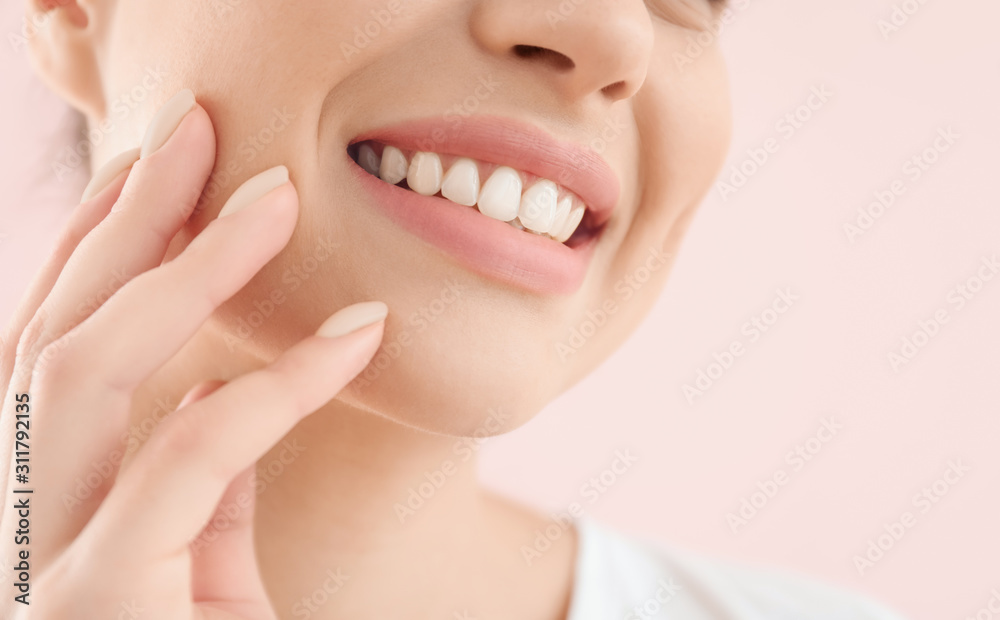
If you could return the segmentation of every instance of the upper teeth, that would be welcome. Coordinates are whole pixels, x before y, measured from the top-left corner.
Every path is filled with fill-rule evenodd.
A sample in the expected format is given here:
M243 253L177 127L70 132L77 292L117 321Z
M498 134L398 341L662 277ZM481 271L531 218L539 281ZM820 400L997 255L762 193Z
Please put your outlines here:
M570 238L580 224L585 212L585 205L578 197L549 180L538 178L525 188L526 175L506 166L496 167L484 183L480 184L480 168L489 166L467 158L457 158L445 172L440 155L430 152L416 152L410 158L395 146L384 146L381 157L370 143L362 143L357 152L358 163L368 172L395 186L405 179L410 189L425 196L433 196L439 193L446 199L464 206L477 206L482 214L532 232L546 235L561 243Z

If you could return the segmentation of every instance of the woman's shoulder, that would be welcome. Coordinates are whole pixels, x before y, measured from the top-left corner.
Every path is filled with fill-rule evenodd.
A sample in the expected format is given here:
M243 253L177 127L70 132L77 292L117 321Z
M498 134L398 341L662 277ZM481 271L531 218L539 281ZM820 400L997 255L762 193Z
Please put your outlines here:
M727 562L676 547L654 544L625 536L585 517L576 522L579 540L575 580L569 620L644 620L680 618L687 620L801 620L905 620L903 616L859 594L787 571L761 568L735 562Z

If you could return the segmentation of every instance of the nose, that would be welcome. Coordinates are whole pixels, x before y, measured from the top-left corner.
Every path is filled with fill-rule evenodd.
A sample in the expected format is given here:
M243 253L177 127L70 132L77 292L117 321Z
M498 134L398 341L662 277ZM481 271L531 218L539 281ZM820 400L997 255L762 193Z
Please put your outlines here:
M471 30L478 43L497 56L513 59L541 73L571 102L597 96L613 102L634 96L645 80L653 46L653 28L649 12L642 0L479 0L472 16Z

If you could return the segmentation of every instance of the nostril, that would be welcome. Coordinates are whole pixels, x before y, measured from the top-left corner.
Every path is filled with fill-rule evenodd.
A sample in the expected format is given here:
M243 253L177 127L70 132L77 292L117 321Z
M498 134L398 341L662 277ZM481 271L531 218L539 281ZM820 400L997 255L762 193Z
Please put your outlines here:
M625 81L618 81L603 88L602 91L607 96L617 100L621 97L622 92L628 87Z
M529 58L535 56L544 51L544 48L528 45L515 45L514 50L515 54L523 58Z
M554 68L564 71L573 69L576 66L572 59L565 55L556 51L550 49L537 46L527 45L515 45L513 49L516 56L523 59L530 59L539 60L551 64Z

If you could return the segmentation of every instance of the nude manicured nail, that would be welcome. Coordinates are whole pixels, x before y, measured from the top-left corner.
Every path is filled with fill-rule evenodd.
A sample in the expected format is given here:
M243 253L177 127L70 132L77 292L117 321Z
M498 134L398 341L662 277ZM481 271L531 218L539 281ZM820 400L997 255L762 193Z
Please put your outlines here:
M388 311L386 304L378 301L371 301L358 303L341 309L325 321L316 332L317 336L329 338L334 338L346 335L383 320L387 317Z
M184 88L175 95L163 105L153 118L146 131L141 148L141 157L146 157L162 147L178 127L183 119L193 108L195 104L195 97L192 91Z
M262 172L243 183L231 196L220 211L218 217L220 218L238 211L255 202L274 189L289 181L289 174L287 168L281 165Z
M95 173L85 189L80 202L86 202L95 196L108 186L108 185L124 171L130 168L140 157L140 148L135 148L124 152L116 156L106 163Z

